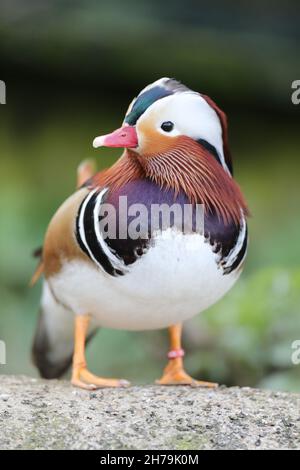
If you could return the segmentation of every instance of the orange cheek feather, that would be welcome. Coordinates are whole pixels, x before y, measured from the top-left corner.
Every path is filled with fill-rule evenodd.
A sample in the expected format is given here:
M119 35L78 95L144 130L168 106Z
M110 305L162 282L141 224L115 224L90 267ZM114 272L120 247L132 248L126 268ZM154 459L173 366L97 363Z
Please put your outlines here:
M170 151L175 148L178 142L179 136L173 137L175 136L164 135L159 132L155 127L155 123L156 119L155 118L143 123L140 123L137 130L142 142L140 146L141 157L151 158L153 156L166 153Z

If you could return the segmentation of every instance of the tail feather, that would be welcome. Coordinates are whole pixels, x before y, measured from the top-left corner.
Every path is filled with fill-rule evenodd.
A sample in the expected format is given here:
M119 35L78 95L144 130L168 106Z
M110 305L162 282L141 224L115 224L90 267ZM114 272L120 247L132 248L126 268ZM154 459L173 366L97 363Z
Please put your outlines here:
M59 378L67 371L71 364L72 356L71 347L70 351L60 357L54 358L52 356L53 343L52 345L45 323L45 313L41 308L39 315L39 317L35 335L32 347L32 357L34 365L38 368L41 377L49 379Z

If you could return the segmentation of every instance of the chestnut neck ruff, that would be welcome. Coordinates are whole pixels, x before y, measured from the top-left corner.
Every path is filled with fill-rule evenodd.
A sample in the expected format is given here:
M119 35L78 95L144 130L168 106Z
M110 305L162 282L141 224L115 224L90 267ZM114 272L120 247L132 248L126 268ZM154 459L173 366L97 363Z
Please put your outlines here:
M239 225L242 215L247 216L249 213L246 202L238 185L208 150L190 138L184 136L177 139L176 147L159 154L141 156L130 150L125 150L119 160L110 168L98 173L85 183L90 188L108 186L112 190L119 188L132 181L138 179L148 178L163 188L174 190L176 196L181 190L185 193L192 204L203 204L206 213L215 213L226 224L233 222Z

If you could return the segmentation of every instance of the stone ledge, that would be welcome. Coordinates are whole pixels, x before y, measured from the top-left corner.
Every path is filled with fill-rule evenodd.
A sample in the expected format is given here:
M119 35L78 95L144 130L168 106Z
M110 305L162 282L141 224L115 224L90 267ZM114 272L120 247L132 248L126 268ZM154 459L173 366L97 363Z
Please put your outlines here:
M159 449L269 449L300 448L300 395L265 391L247 388L221 388L214 391L182 387L138 386L127 389L103 389L92 393L72 388L67 381L48 381L19 376L0 376L0 449Z

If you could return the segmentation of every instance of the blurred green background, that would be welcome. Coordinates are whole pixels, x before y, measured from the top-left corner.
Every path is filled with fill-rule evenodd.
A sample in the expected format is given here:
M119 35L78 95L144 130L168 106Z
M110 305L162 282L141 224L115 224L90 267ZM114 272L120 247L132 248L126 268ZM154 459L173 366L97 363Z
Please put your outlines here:
M250 220L250 245L245 272L233 290L215 306L185 325L186 367L196 377L232 385L244 385L300 391L300 366L291 364L292 342L300 337L299 168L299 139L300 107L291 103L291 82L300 78L299 41L299 1L210 2L169 0L135 1L75 1L0 0L0 77L7 85L7 105L0 105L0 211L1 217L0 248L0 337L7 345L7 364L0 366L0 373L22 373L37 375L30 361L30 347L37 317L41 283L29 290L28 282L37 262L30 255L42 242L49 219L60 204L75 188L76 166L85 158L97 158L99 169L112 164L120 150L93 150L91 144L93 137L119 127L130 100L147 84L163 76L175 77L187 85L214 98L229 116L230 138L235 167L235 175L247 198L253 216ZM101 330L88 349L89 366L98 374L126 377L135 382L151 382L160 375L168 347L166 331L138 333L122 331Z

